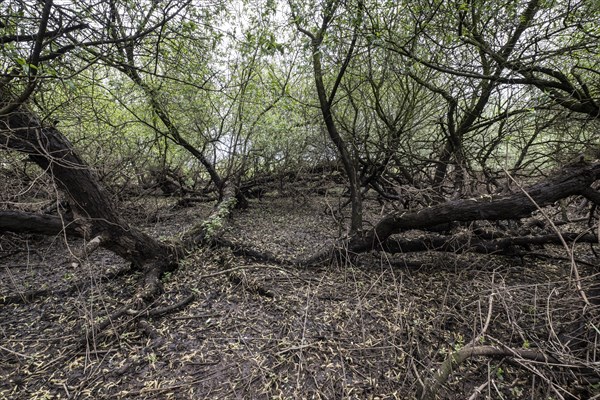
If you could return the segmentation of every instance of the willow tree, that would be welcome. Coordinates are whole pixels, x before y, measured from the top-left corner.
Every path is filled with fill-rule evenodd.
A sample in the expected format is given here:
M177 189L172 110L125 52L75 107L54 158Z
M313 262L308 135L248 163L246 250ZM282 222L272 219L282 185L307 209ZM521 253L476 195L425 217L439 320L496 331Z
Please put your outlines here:
M315 4L297 4L290 1L290 7L293 21L298 30L309 40L314 82L319 105L327 131L338 152L349 182L349 186L352 209L351 213L350 234L354 234L362 230L362 198L360 190L360 182L357 171L356 159L351 148L341 134L335 120L334 107L340 85L355 54L360 35L365 10L362 0L351 5L341 1L333 0L328 0L319 5ZM324 63L325 55L329 54L328 45L336 49L334 58L329 60L325 67ZM325 71L338 65L337 72L330 77L326 76ZM311 16L316 8L318 9L317 18ZM333 43L326 42L326 38L335 38ZM351 33L349 37L345 33L347 28ZM343 19L340 25L335 24Z
M146 17L140 27L116 38L112 33L112 26L106 25L105 10L79 3L54 5L52 0L40 3L14 2L0 6L7 17L2 23L6 34L1 37L4 78L0 86L0 145L4 151L16 151L24 154L52 178L57 187L65 194L74 213L73 217L42 217L3 211L0 216L3 226L12 226L13 230L56 234L62 231L86 238L90 250L99 245L113 251L144 272L144 281L136 299L145 301L160 293L160 274L175 267L183 246L176 246L162 242L131 225L120 215L107 192L99 182L97 177L63 133L49 121L42 120L32 99L41 91L52 87L53 83L86 69L90 65L114 52L120 52L124 45L140 40L161 30L184 11L190 2L173 2L157 5L148 12L149 4L142 2L132 7ZM200 224L187 238L189 244L204 240L205 232ZM111 9L128 10L130 3L110 2ZM222 205L229 208L232 203Z
M579 127L581 119L596 119L599 111L597 86L598 66L597 4L583 1L550 3L538 1L485 2L469 1L465 2L439 2L432 6L427 3L414 3L413 13L414 38L409 40L393 25L381 31L385 48L406 57L405 72L445 102L447 111L439 124L444 144L437 154L434 181L439 186L448 173L450 165L454 164L458 172L470 162L476 153L483 168L492 153L497 152L500 144L506 144L510 152L520 151L514 166L524 165L527 151L557 125L558 119L553 117L562 108L567 111L560 117ZM435 74L435 79L423 79L417 72L427 70ZM516 137L521 144L519 150L509 142L509 136ZM519 131L507 127L518 119ZM588 128L581 126L580 132L588 132ZM541 126L546 134L540 135Z

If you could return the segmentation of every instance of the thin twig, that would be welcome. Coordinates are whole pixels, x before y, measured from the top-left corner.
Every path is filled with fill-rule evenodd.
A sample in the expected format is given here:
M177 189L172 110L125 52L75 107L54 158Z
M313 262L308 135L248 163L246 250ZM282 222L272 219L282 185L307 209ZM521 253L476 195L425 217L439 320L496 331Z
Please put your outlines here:
M35 358L34 357L21 353L17 352L0 345L0 349L14 355L25 358L31 359Z

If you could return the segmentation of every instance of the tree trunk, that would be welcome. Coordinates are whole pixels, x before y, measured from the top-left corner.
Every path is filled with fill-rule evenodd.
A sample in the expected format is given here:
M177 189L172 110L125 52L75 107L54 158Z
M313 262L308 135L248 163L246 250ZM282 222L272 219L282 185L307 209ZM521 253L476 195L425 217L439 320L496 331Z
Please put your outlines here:
M57 216L24 212L8 211L0 211L0 232L8 231L10 232L49 235L58 235L64 232L69 236L82 236L82 230L79 224L73 221L66 221Z
M450 237L438 236L431 236L421 237L417 239L389 238L382 245L382 249L388 253L403 253L429 251L444 252L449 252L457 254L464 253L496 254L507 255L514 255L519 254L517 247L526 248L530 246L539 246L547 244L551 244L558 245L562 244L561 237L556 234L549 234L533 236L529 235L525 236L507 237L488 239L480 237L475 234L469 232L462 235L454 235ZM576 241L579 243L598 243L597 237L592 234L565 233L561 235L564 240L570 242Z
M321 57L320 40L315 39L313 42L313 63L315 82L321 110L327 130L331 139L338 151L347 176L348 176L352 211L351 216L350 235L362 230L362 197L360 189L360 183L354 162L347 147L336 126L332 112L332 105L334 93L328 98L323 80L323 75L321 61ZM344 71L341 69L338 79L340 78ZM349 53L351 55L353 45Z
M486 220L490 221L516 219L527 217L539 207L544 207L569 196L582 194L592 201L600 200L596 191L590 188L591 184L600 178L600 163L576 167L566 167L555 176L549 178L518 193L502 196L492 196L486 195L474 198L451 201L414 212L399 212L388 215L381 220L363 237L358 236L350 241L349 249L353 252L363 252L378 247L380 243L384 243L391 235L412 229L429 229L456 221L467 222L479 220ZM531 201L528 195L534 200L536 204Z
M42 169L51 175L58 187L67 194L74 212L78 233L87 238L100 236L104 239L103 246L139 266L147 264L167 266L170 262L172 253L170 248L128 224L115 210L106 192L99 184L96 177L75 151L69 141L55 128L42 126L36 115L22 105L15 111L1 118L0 137L4 148L24 153Z

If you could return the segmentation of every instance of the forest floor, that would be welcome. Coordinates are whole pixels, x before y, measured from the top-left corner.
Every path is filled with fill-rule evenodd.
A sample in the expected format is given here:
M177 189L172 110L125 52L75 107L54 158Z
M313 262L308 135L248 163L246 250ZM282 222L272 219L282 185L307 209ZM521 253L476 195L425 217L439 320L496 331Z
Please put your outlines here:
M139 274L128 272L128 265L110 252L98 251L76 268L69 253L82 243L58 237L0 235L0 299L35 289L47 292L31 300L0 303L0 399L53 399L57 398L124 399L416 399L422 384L426 386L445 359L475 338L478 344L514 349L536 349L562 361L557 365L511 357L474 357L456 368L438 394L439 398L548 399L588 399L600 395L600 384L588 379L589 372L582 363L598 371L598 310L585 310L570 278L570 261L534 257L516 258L486 255L425 252L392 256L377 252L362 255L349 262L309 269L258 262L233 255L229 249L200 249L182 261L179 269L163 278L165 292L156 307L168 306L193 293L196 297L186 307L133 324L125 318L115 321L102 335L81 340L135 291ZM247 210L236 213L226 233L226 238L289 259L331 245L340 232L340 222L332 216L339 203L337 195L274 194L252 202ZM189 208L174 208L174 200L147 198L128 205L124 211L139 226L159 238L174 237L210 213L212 204L199 204ZM384 210L377 202L367 202L366 224L375 222ZM576 257L595 264L589 245L576 247ZM563 248L548 246L534 252L567 257ZM593 269L580 265L583 279L593 279Z

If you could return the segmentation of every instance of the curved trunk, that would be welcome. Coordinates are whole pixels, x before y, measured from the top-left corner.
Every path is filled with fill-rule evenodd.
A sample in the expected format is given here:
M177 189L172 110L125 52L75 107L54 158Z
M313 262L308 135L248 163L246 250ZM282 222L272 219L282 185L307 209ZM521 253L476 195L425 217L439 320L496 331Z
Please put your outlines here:
M36 115L25 107L21 107L1 119L0 136L4 148L24 153L43 170L50 174L59 188L67 194L75 215L75 221L80 234L87 238L103 236L103 246L113 251L122 257L138 265L151 264L169 264L172 253L170 248L139 230L128 225L115 209L107 193L99 184L97 178L75 151L66 137L56 127L43 127Z
M350 234L354 234L362 229L362 197L360 189L360 181L354 163L345 143L338 131L335 124L331 108L331 103L332 99L327 97L323 80L319 42L315 40L313 43L313 63L315 82L321 110L327 130L331 139L338 151L347 176L348 176L352 210L351 213L351 219ZM339 74L343 74L342 70Z
M363 237L356 237L350 242L349 249L353 252L363 252L377 247L388 239L391 235L412 229L430 229L457 221L466 222L481 220L493 221L525 218L538 209L572 195L583 195L595 203L600 203L600 194L591 188L591 184L600 178L600 163L595 164L567 167L557 175L515 194L500 196L493 196L485 195L475 198L455 200L440 204L413 212L401 212L390 214L382 219ZM531 201L528 195L536 202Z

